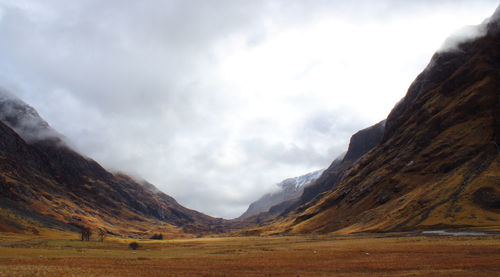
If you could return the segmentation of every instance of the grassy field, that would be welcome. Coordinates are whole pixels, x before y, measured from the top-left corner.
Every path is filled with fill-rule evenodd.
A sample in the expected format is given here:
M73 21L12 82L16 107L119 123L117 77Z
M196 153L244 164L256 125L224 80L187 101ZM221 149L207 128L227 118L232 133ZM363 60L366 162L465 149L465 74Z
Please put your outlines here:
M59 239L26 237L18 235L10 237L2 233L0 237L0 276L198 276L454 276L498 276L500 269L500 236L459 237L427 236L399 236L377 235L298 237L251 237L211 238L167 240L161 241L137 240L141 247L135 251L128 248L129 239L107 238L105 242L78 242L76 235L64 237Z

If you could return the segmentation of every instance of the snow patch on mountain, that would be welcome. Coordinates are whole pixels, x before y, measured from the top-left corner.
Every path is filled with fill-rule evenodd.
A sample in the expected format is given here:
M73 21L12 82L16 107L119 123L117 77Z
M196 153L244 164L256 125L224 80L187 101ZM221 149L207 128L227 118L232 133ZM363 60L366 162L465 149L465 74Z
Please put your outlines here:
M286 179L276 185L282 189L280 190L292 190L296 192L303 190L303 187L309 184L320 176L324 169L322 169L317 171L306 174L298 177L290 178Z
M320 177L324 170L323 169L300 176L286 179L276 185L280 188L277 192L275 192L266 194L256 201L251 204L250 205L246 212L241 215L240 218L243 219L250 217L250 216L269 211L270 208L283 202L299 198L303 194L304 188L313 183L316 179Z

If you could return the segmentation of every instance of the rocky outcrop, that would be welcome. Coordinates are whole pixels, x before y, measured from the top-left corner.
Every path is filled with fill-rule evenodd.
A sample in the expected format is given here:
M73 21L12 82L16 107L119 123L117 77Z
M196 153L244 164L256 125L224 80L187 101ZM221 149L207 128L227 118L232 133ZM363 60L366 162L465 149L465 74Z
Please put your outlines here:
M351 137L348 150L342 162L354 162L356 161L373 148L379 144L381 140L384 133L385 125L385 120L384 120L368 128L362 130L356 133Z

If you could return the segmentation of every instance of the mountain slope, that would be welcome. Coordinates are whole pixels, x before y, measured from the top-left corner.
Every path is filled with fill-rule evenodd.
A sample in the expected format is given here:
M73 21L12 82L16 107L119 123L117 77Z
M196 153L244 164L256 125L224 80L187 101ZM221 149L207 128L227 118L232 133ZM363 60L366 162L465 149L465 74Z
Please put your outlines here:
M67 146L61 138L36 112L33 108L4 92L0 92L0 205L4 215L13 212L12 206L21 207L15 211L17 218L30 218L43 228L47 222L56 222L60 228L74 230L76 226L87 226L104 229L111 233L139 233L154 229L172 233L190 232L194 233L211 232L220 232L222 228L222 221L185 208L150 184L145 183L141 184L123 174L114 174L107 171L96 162L81 155Z
M462 43L454 51L436 53L427 67L411 85L406 96L393 110L387 118L383 138L379 144L350 167L343 175L334 187L322 195L294 210L283 218L261 229L270 233L352 232L371 231L396 231L413 229L476 226L498 228L500 220L500 114L500 37L499 27L500 13L498 8L489 23L481 26L487 28L487 34L473 41ZM332 185L328 180L317 180L327 187Z

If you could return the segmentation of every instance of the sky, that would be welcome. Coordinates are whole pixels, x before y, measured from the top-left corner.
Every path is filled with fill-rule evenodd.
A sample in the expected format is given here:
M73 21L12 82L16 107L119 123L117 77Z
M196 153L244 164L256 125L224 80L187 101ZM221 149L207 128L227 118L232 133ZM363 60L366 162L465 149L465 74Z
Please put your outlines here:
M347 149L351 135L384 119L396 103L404 96L409 85L425 67L434 52L443 47L445 39L465 26L479 24L494 12L499 1L476 0L434 1L379 0L375 1L221 0L169 0L163 1L101 0L0 0L0 86L32 105L51 126L62 134L72 147L111 170L124 172L149 181L187 207L217 217L231 218L240 216L252 201L273 190L281 180L324 168Z

